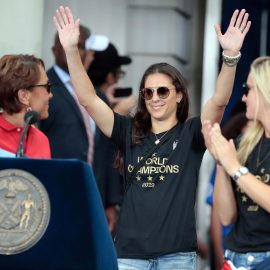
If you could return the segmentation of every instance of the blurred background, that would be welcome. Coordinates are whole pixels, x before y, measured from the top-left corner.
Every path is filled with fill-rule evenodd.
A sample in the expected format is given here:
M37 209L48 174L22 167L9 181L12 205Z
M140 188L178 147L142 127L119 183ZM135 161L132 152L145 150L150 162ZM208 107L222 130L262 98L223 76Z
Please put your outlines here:
M92 33L106 35L112 43L116 45L121 55L129 55L132 59L132 64L125 67L126 75L119 83L123 86L129 86L133 88L133 92L137 94L140 79L145 69L151 64L157 62L167 62L177 67L188 81L191 104L190 115L198 115L202 106L214 90L215 83L220 64L220 57L221 53L214 29L214 24L221 24L223 33L228 24L231 16L235 8L240 9L244 8L250 13L251 27L242 50L242 58L237 67L237 74L233 94L224 119L225 122L231 111L241 99L243 94L241 86L246 79L249 66L253 59L261 55L270 55L270 44L269 21L270 0L130 0L8 0L0 0L0 24L1 28L0 55L18 53L34 54L44 60L48 69L53 63L53 57L51 49L56 31L52 18L58 5L70 6L76 18L80 18L82 24L90 28ZM198 236L205 244L208 240L209 210L205 202L209 177L213 164L212 159L206 153L201 170L197 207L198 225ZM209 269L207 260L199 260L199 269Z

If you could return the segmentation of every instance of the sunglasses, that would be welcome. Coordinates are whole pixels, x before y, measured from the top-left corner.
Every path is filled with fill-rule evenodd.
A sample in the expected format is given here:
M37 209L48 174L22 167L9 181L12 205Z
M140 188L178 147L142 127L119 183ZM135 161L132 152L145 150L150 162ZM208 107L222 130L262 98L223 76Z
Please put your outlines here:
M31 88L38 87L42 87L46 88L46 89L49 95L51 92L51 90L52 86L50 82L45 83L47 84L42 84L32 85L28 87L28 89Z
M251 87L246 84L248 83L244 83L243 82L242 87L244 90L244 94L246 97L251 89Z
M170 94L170 90L169 88L165 86L160 86L162 87L157 87L156 90L153 88L144 88L140 90L140 93L143 98L147 100L151 100L153 96L155 90L157 93L158 97L162 99L166 99L169 95Z

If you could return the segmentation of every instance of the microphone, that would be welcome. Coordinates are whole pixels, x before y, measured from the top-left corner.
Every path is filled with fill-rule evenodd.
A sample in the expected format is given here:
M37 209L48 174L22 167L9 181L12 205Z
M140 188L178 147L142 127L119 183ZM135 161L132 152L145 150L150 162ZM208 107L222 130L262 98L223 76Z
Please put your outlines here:
M24 157L24 142L25 136L27 132L29 125L36 123L39 119L39 113L34 111L29 111L25 114L24 119L24 125L20 138L16 154L16 157Z

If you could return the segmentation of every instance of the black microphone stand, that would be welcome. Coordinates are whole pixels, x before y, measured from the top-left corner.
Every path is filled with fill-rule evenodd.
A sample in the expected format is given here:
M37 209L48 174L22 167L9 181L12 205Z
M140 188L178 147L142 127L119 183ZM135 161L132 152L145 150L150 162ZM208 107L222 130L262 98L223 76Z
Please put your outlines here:
M36 123L39 119L39 115L37 112L33 111L30 111L25 114L24 119L25 123L21 134L17 150L16 155L16 157L24 157L24 139L26 134L28 130L29 125Z

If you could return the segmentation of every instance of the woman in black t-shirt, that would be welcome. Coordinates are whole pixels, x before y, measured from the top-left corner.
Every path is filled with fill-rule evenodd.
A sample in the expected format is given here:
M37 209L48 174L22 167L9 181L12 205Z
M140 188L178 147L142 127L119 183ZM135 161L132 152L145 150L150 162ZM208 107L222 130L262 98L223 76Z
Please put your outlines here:
M119 259L119 269L196 269L196 237L194 208L198 174L203 153L205 149L201 129L201 122L209 118L213 122L220 122L231 94L237 64L241 55L240 51L244 39L250 27L248 16L244 9L240 12L237 10L233 13L229 27L223 36L219 26L215 27L218 39L223 50L223 63L217 82L215 92L203 108L200 117L187 120L189 104L187 90L181 73L169 64L164 63L154 64L144 73L140 86L140 94L138 100L138 108L133 118L123 117L116 114L97 96L94 88L82 65L77 46L79 31L79 20L74 21L70 8L59 7L54 18L61 43L66 53L69 70L76 93L80 102L86 109L103 133L114 141L122 152L124 160L123 173L125 180L128 184L121 209L116 234L115 243ZM146 156L155 146L160 146L141 165L140 160ZM134 169L139 164L138 168Z
M226 246L225 257L230 260L237 267L245 267L248 269L252 269L268 257L270 265L270 160L270 122L269 118L270 112L270 57L259 57L252 63L245 87L246 91L242 99L246 104L246 117L253 122L242 137L237 152L232 141L228 142L221 134L219 125L215 123L212 127L206 120L204 127L209 133L211 138L211 151L213 155L220 164L217 169L217 179L214 191L214 201L221 220L224 225L235 223L234 227L226 239Z

